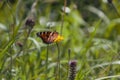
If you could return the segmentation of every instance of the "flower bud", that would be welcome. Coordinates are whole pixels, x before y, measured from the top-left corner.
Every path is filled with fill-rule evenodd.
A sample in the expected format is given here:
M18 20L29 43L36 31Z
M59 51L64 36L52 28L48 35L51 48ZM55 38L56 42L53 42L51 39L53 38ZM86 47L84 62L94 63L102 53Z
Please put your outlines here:
M69 80L75 80L76 73L76 69L77 63L75 60L71 60L73 61L70 61L69 66Z

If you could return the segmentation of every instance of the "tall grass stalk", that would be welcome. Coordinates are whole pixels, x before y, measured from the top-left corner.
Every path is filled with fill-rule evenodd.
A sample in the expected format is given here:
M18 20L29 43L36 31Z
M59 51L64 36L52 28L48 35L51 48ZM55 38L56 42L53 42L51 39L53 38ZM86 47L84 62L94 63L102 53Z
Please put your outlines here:
M62 36L62 33L64 25L63 26L64 22L64 17L66 5L67 2L68 1L64 0L64 9L62 14L62 18L61 22L62 20L61 25L60 33Z
M120 75L106 76L106 77L101 77L94 80L108 80L108 79L111 80L112 78L113 80L117 80L118 77L118 80L119 80L120 77ZM113 79L114 78L114 79Z
M118 11L116 7L112 2L111 5L114 9L116 13L118 16L119 17L120 17L120 13Z
M67 76L69 76L69 68L70 56L71 51L72 50L68 49L68 65L67 72Z

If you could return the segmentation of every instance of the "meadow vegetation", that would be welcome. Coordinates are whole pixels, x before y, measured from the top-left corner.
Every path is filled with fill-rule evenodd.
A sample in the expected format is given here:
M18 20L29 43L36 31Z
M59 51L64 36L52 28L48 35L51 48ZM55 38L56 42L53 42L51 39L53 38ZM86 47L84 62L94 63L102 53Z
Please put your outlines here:
M120 0L0 0L0 80L120 80L120 41ZM65 38L58 42L54 42L50 44L45 44L40 37L35 34L42 31L55 31Z

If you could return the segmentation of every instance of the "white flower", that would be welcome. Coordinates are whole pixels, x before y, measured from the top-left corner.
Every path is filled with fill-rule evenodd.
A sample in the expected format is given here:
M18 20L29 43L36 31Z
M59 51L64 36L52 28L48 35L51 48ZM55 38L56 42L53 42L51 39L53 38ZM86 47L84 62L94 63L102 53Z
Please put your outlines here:
M65 13L70 13L71 11L71 10L69 7L65 7ZM62 7L62 11L64 11L64 7Z

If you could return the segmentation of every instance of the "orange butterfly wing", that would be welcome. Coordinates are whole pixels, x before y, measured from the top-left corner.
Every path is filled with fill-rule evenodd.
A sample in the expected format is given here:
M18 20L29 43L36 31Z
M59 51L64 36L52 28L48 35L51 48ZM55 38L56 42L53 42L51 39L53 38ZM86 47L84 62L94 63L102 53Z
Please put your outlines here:
M37 36L41 38L44 43L49 44L54 42L54 41L58 36L58 32L55 32L48 31L44 32L39 32L38 31Z

